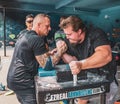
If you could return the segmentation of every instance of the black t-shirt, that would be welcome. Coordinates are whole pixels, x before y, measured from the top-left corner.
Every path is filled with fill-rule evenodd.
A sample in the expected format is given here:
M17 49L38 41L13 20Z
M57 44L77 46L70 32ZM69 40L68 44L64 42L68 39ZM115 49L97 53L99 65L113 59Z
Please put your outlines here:
M17 36L17 38L22 37L20 36L25 34L23 33L25 33L30 30L25 29L21 31L20 32Z
M47 51L44 41L44 37L41 37L37 35L35 31L27 31L22 37L17 40L13 56L9 69L7 80L8 84L8 87L13 90L19 90L31 88L34 88L34 77L37 73L37 68L38 70L39 65L36 59L35 60L35 56L40 55L46 52L47 52Z
M96 47L103 45L108 45L109 43L109 42L106 35L102 30L97 28L92 28L94 29L87 30L85 39L81 44L73 45L69 43L69 40L65 39L67 40L65 40L68 46L68 51L66 52L73 56L76 56L77 59L80 60L84 59L90 56L94 53Z
M69 40L65 39L66 43L67 43L68 47L67 53L73 56L77 56L75 57L79 60L87 59L85 58L92 56L90 55L94 54L96 46L97 47L103 45L109 45L110 43L107 37L107 36L101 29L97 28L93 28L89 29L91 30L87 29L85 40L80 44L75 45L71 45L69 42ZM112 82L115 78L116 68L116 64L114 60L111 61L111 62L104 66L99 68L94 68L87 70L85 70L85 73L89 72L94 73L100 75L106 75L106 78L110 81Z

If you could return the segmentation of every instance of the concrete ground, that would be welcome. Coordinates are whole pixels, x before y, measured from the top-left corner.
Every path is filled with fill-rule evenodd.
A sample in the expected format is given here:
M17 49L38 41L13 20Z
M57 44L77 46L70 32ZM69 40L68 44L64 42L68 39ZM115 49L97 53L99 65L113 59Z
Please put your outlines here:
M6 86L7 85L6 80L8 70L11 59L13 52L14 48L10 47L7 47L6 51L6 55L4 58L4 51L3 47L1 48L0 49L0 54L1 58L2 68L0 71L0 84L1 82L4 86L5 84L5 87L6 91L0 91L0 104L20 104L17 100L16 95L14 94L10 94L12 95L5 96L6 93L10 91L9 90Z
M10 47L7 47L6 52L6 56L4 56L4 51L3 47L1 48L0 49L1 62L2 60L1 64L2 62L2 69L0 71L0 84L1 82L4 86L5 84L5 87L6 91L0 91L0 104L20 104L17 100L16 95L14 94L10 94L12 95L5 96L6 92L10 91L9 90L6 86L7 85L6 80L8 69L10 64L11 58L12 57L14 48ZM120 98L120 89L118 92L118 98ZM120 71L120 66L119 69ZM120 80L119 83L120 85ZM99 103L94 103L97 104Z

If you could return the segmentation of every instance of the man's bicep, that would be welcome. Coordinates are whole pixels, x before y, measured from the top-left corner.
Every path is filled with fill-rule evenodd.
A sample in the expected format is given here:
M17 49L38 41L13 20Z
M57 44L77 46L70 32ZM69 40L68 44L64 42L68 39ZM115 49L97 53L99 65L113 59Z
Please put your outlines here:
M99 46L95 48L95 51L99 51L99 50L103 52L107 52L111 53L111 49L110 45L101 45L103 46Z
M99 56L100 54L101 58L102 56L104 60L105 59L111 60L112 56L112 54L111 47L108 45L101 45L103 46L99 46L95 49L95 53L98 53Z

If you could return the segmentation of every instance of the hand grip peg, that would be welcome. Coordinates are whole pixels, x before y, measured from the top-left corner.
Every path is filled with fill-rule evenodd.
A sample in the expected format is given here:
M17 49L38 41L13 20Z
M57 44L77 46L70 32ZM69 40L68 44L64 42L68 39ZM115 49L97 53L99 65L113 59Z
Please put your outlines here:
M73 81L74 85L77 85L77 75L73 75Z

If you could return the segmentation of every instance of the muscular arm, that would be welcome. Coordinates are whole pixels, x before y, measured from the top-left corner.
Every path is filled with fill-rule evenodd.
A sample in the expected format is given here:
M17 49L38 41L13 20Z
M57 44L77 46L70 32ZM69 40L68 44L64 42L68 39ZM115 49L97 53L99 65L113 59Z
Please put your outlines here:
M90 68L94 68L101 67L105 65L111 61L112 60L112 56L111 49L109 45L102 45L104 46L100 46L95 49L95 52L91 57L87 58L85 62L83 63L82 68L83 69Z
M68 63L72 61L77 61L77 58L74 56L72 56L66 53L65 52L62 56L62 60L66 63ZM62 44L67 44L62 40L58 40L56 43L56 47L58 47L58 49L61 45Z
M49 52L45 52L47 53L40 55L36 56L35 55L36 59L41 67L45 67L47 61L49 56Z
M95 53L91 56L85 59L86 60L74 61L70 62L69 65L72 71L72 74L78 74L81 70L93 68L101 67L105 65L111 61L112 60L112 56L111 49L109 45L101 45L103 46L99 46L95 49Z
M67 45L64 43L62 43L62 45L56 48L55 51L50 52L50 51L45 53L41 55L36 56L35 55L36 59L40 65L40 66L44 68L46 64L46 62L47 62L49 58L51 58L52 64L52 65L56 65L59 61L61 58L63 54L67 49ZM52 54L51 55L51 53L52 53Z
M72 61L77 61L77 58L74 56L72 56L66 53L64 53L62 57L62 60L66 63L70 63Z

